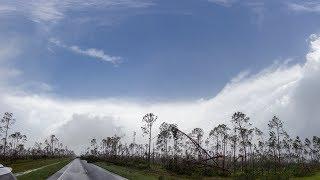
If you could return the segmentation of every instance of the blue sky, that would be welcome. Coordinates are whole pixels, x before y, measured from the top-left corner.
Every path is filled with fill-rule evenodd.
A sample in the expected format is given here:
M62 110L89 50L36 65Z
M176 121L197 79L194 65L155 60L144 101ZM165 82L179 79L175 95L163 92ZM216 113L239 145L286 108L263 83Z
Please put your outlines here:
M192 99L212 97L220 91L228 81L242 71L247 70L256 72L270 65L276 60L283 61L288 58L294 58L304 56L308 45L306 40L310 34L318 31L320 22L315 19L319 18L317 13L306 13L290 9L289 2L281 1L236 1L228 5L224 4L206 1L187 0L182 2L178 1L131 1L137 4L145 3L140 7L132 7L125 3L116 7L76 7L68 9L56 9L63 13L63 18L59 18L37 20L15 13L8 15L2 14L2 25L0 29L2 38L13 37L17 36L23 39L24 51L16 58L21 59L17 65L24 75L21 81L30 80L44 82L52 86L54 92L60 96L90 98L122 96L126 97L168 99ZM96 58L73 52L62 47L56 46L48 40L54 38L62 42L67 46L77 46L82 49L96 48L111 56L121 57L121 62L116 66L111 63L101 61ZM43 12L42 16L56 16Z
M5 0L0 2L0 110L14 112L17 118L17 129L23 130L30 138L45 137L52 133L56 133L72 146L81 149L77 144L85 144L86 137L101 137L112 134L121 127L125 133L132 134L132 131L139 129L141 118L145 113L152 112L158 115L160 120L178 124L185 131L195 127L209 128L219 123L228 123L231 115L235 111L243 111L252 117L256 126L265 128L266 123L275 113L287 123L289 131L293 134L315 135L319 131L318 110L320 106L317 96L320 89L320 38L319 33L320 2L312 0L308 1L284 0L160 0L36 0L28 2L21 0ZM73 139L78 136L83 138Z

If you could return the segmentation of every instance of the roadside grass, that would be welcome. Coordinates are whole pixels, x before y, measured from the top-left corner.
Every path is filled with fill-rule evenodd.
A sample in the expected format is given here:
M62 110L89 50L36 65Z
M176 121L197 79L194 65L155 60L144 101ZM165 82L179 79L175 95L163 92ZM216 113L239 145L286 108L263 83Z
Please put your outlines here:
M56 163L58 162L67 160L67 158L55 158L51 159L38 159L34 160L30 159L22 160L12 161L14 162L3 163L7 166L12 168L13 172L13 173L22 172L29 170L34 169L51 164Z
M56 164L50 165L41 169L31 172L27 174L22 175L17 177L18 180L42 180L46 179L58 171L66 165L72 160L70 159L60 159L59 158L60 162ZM56 162L58 162L57 160ZM54 163L53 161L52 163Z
M294 180L320 180L320 172L317 172L317 173L311 176L305 177L294 178Z
M103 162L96 162L98 163L93 163L109 171L114 173L131 180L157 180L160 178L167 179L169 180L170 179L170 176L164 174L159 172L159 169L156 170L158 171L154 171L155 167L154 167L150 170L143 170L132 168L115 165L109 163ZM184 178L178 178L180 179L186 179ZM176 178L171 178L172 179L178 179Z
M144 169L144 170L128 167L120 166L112 164L105 162L97 162L93 164L95 164L109 171L131 180L181 180L196 179L211 180L226 179L228 178L210 177L202 177L184 176L180 176L170 173L164 169L159 166L151 166L151 169Z
M221 180L232 179L232 177L229 178L225 177L203 177L187 176L183 176L175 175L171 173L168 172L164 169L159 166L152 166L151 169L143 169L145 170L135 168L116 165L110 163L104 162L97 162L93 164L95 164L109 171L131 180L184 180L197 179L206 180ZM306 177L302 177L292 178L294 180L320 180L320 172L317 173L311 176Z

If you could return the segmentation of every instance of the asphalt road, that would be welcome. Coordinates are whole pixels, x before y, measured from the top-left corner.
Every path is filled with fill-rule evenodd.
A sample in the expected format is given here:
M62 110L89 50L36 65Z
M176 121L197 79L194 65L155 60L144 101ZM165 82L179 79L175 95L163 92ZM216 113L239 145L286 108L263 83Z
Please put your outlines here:
M95 165L79 159L75 159L67 165L50 177L49 176L48 180L125 180L125 178L119 176L106 170Z

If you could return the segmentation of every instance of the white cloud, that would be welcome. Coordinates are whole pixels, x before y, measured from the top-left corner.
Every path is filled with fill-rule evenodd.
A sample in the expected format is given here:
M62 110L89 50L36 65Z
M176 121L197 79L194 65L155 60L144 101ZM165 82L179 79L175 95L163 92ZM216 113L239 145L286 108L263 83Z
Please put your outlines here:
M113 56L111 56L107 54L102 50L91 48L82 50L77 46L71 46L70 49L75 52L81 54L96 58L100 59L101 60L115 64L119 63L121 61L121 57Z
M115 121L113 117L108 117L94 116L87 114L74 114L69 121L61 126L56 132L57 136L62 138L62 139L68 146L73 147L74 152L81 152L86 149L87 145L84 141L89 142L92 138L96 138L99 140L108 136L112 136L115 134L121 135L121 128L115 125Z
M95 58L102 61L109 62L116 65L120 63L122 58L118 56L111 56L107 54L102 50L97 49L93 48L86 49L82 49L77 46L68 46L56 39L52 38L49 41L49 42L54 44L57 46L68 49L69 50L76 53L94 58Z
M233 111L242 111L246 113L252 118L253 124L265 130L267 122L276 113L284 122L289 132L293 135L299 134L303 136L319 135L320 102L318 96L320 89L320 37L316 35L310 35L310 50L306 57L305 64L288 65L287 63L273 65L256 74L250 74L244 71L234 78L213 98L194 101L168 102L146 102L117 98L84 100L78 99L69 99L32 93L16 94L6 91L0 92L0 110L5 111L11 111L16 115L17 123L16 128L26 133L32 139L38 139L47 136L51 133L56 133L61 135L60 139L67 143L74 141L83 145L88 143L88 139L82 137L89 137L107 136L115 132L118 127L122 127L122 132L126 132L128 140L133 131L140 132L141 118L145 113L152 112L160 117L155 127L163 121L177 123L182 130L189 131L195 127L202 127L208 132L211 128L219 123L229 123ZM139 133L139 141L144 140ZM74 148L80 148L73 143ZM57 40L56 44L62 43ZM103 128L106 128L104 133Z
M5 38L1 38L4 40L1 42L0 43L0 91L6 88L9 82L12 78L16 77L22 73L21 71L13 67L11 67L8 65L10 61L14 58L19 54L20 54L19 46L20 42L16 39L13 39L9 40Z
M65 17L63 12L64 8L63 7L59 7L59 5L57 1L35 1L28 5L31 7L27 7L30 11L30 17L32 21L40 23L43 22L55 22Z
M231 79L231 83L236 83L244 79L250 75L250 71L248 70L244 71L243 71L238 74L238 75Z
M0 14L7 14L5 13L16 11L16 8L11 6L5 5L1 5L0 3Z
M263 21L265 16L266 6L265 2L261 0L248 0L244 1L240 0L209 0L207 1L213 3L226 7L231 7L235 5L235 4L247 8L252 14L251 18L253 23L254 23L260 26L261 25Z
M293 11L304 12L320 12L320 2L316 1L302 1L304 2L294 3L292 2L288 3L288 8Z
M142 8L147 7L153 5L153 2L150 0L93 0L32 0L34 1L17 0L13 1L9 0L5 0L0 2L0 14L9 13L9 15L16 14L25 16L32 21L39 23L55 23L62 19L66 17L67 12L71 10L81 10L87 8L105 8L109 9L126 8Z
M218 4L224 6L228 7L233 5L234 3L238 1L239 0L207 0L210 2Z

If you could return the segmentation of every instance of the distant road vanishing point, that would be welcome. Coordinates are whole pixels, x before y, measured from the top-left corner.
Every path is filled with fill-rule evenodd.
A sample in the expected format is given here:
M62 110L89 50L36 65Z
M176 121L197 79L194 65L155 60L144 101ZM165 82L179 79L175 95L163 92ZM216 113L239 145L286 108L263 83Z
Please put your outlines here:
M100 167L77 158L47 179L48 180L126 180L126 178L124 178L108 171Z

